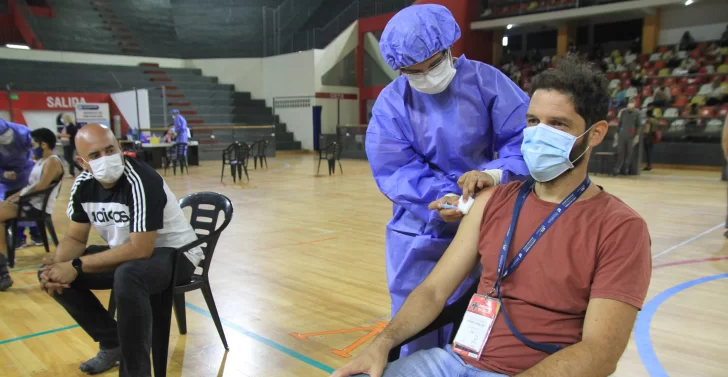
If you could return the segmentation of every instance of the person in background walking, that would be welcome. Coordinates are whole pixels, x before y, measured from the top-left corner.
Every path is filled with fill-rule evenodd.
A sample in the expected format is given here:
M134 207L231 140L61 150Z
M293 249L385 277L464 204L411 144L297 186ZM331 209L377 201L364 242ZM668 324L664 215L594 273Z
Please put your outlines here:
M74 158L75 152L75 138L78 128L72 117L68 114L63 114L62 121L64 126L61 132L60 137L63 148L64 159L68 163L70 176L75 178L75 169L83 171L82 167L76 163Z
M648 171L652 170L652 161L653 149L657 130L660 124L653 114L653 109L649 109L647 112L647 118L643 126L644 143L645 158L647 166L643 171Z
M632 161L634 142L635 136L639 135L638 131L641 125L640 113L636 108L634 99L630 99L627 108L621 111L618 117L619 121L618 147L617 156L617 162L614 171L615 175L623 174L627 175L633 173L632 168Z

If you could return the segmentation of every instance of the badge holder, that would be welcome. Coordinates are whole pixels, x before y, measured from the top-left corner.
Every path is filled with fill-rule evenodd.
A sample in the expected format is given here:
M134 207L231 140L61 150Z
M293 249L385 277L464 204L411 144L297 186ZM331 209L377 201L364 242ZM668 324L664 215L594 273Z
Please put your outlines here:
M453 343L453 350L461 356L478 360L482 354L496 318L500 309L500 301L491 297L475 294L471 299L468 307Z

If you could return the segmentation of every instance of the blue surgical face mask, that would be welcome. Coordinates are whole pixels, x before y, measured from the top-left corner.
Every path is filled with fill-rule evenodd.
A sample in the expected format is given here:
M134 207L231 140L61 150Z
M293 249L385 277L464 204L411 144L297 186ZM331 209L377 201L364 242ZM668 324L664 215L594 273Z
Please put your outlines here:
M33 154L36 159L41 159L43 156L43 148L41 147L36 147L38 148L33 148L32 151Z
M568 170L574 168L573 163L577 161L585 154L589 147L586 148L584 152L573 161L570 160L570 154L577 139L587 133L591 127L578 137L559 130L542 123L535 126L525 128L523 132L524 137L521 148L522 155L532 177L539 182L547 182L556 178Z

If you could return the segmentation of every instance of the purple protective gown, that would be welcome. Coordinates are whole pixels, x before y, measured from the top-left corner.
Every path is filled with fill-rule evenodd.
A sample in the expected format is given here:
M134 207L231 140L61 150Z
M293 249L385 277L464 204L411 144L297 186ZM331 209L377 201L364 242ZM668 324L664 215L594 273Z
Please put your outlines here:
M436 211L427 210L428 204L449 193L461 194L456 181L463 174L472 170L503 169L502 183L529 174L520 151L529 98L517 85L495 68L480 62L467 60L463 55L454 64L457 73L447 89L441 93L430 95L413 90L404 75L397 78L381 92L373 109L366 140L366 151L377 186L393 203L393 217L386 228L386 270L394 315L412 290L421 283L434 267L454 237L458 224L446 224ZM446 346L451 332L446 327L404 347L402 352L404 356L422 349ZM452 302L479 277L479 271L474 271L450 300Z

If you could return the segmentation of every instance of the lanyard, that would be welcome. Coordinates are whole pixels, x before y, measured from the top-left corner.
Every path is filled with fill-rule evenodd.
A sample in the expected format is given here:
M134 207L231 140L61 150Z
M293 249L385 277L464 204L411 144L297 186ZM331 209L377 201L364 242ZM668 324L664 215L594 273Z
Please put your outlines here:
M522 335L513 325L507 315L500 290L501 282L507 277L514 272L531 250L536 243L543 235L555 222L585 191L589 186L591 182L588 175L583 182L559 204L537 229L506 268L506 259L521 210L524 204L526 199L532 190L534 182L530 181L523 184L518 194L514 207L512 218L505 239L501 248L498 263L497 277L494 288L502 305L504 318L509 328L517 339L518 339L528 346L540 351L552 354L563 348L561 346L534 342Z

